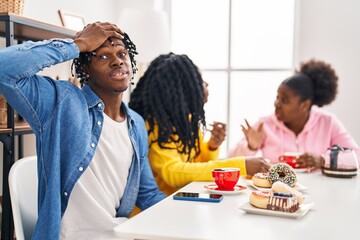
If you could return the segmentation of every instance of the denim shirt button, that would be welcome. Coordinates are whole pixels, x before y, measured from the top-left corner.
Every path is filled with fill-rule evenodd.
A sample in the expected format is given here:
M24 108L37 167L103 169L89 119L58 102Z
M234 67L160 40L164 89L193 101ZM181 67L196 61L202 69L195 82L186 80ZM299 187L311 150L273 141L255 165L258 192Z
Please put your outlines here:
M97 121L97 125L100 126L101 125L101 121Z
M101 108L102 106L101 102L100 104L99 102L98 107Z
M64 196L68 196L68 193L66 192L64 192Z
M79 167L78 169L81 173L83 171L83 167Z
M95 146L95 144L93 143L91 143L91 147L94 148Z

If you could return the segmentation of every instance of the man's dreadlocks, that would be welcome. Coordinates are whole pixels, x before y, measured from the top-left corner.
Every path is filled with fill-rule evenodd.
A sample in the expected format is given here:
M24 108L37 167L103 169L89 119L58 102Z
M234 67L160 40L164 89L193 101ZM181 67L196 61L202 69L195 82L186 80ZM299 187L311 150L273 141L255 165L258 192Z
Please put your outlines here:
M82 66L85 65L89 65L91 62L91 57L95 55L95 52L83 52L81 53L80 53L79 57L74 59L71 68L73 75L79 78L81 84L88 82L89 78L88 74L83 70ZM137 71L135 56L137 53L135 44L133 43L127 33L122 34L124 37L123 42L128 52L131 61L133 76ZM111 41L110 38L109 41ZM74 72L75 69L75 74Z

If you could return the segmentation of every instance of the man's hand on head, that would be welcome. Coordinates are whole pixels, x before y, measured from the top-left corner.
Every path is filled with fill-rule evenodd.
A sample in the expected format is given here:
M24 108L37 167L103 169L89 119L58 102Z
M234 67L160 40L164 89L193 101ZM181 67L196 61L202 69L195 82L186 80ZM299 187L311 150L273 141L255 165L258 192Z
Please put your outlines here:
M124 38L122 34L125 33L114 24L106 22L95 22L84 27L84 29L76 33L76 34L73 38L75 43L78 47L81 52L91 52L95 50L103 44L107 39L111 37L118 38L122 40Z

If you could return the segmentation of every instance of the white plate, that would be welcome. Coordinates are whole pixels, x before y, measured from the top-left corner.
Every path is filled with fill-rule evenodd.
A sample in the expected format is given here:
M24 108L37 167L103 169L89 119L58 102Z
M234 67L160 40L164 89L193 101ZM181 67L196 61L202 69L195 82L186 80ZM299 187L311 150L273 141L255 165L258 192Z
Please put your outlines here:
M306 192L308 189L308 187L303 185L299 183L296 183L295 188L297 190L301 192Z
M271 191L271 188L265 188L259 187L254 185L252 180L246 180L246 183L250 186L256 189L256 190L265 191ZM304 192L309 188L299 183L296 183L295 187L293 188L296 190L302 192Z
M241 185L237 185L235 186L233 191L220 190L216 189L218 188L216 184L209 184L204 186L205 189L212 193L218 194L229 195L238 194L244 190L247 189L246 187Z
M252 180L246 180L247 185L251 186L252 187L257 190L264 191L271 191L271 186L270 188L266 188L260 187L254 185Z
M308 168L294 168L294 171L297 173L307 173L308 172Z
M283 212L270 210L257 208L253 206L248 202L243 205L239 207L241 209L248 213L264 215L281 217L292 218L298 218L304 216L314 205L314 203L301 204L301 205L297 211L293 213Z

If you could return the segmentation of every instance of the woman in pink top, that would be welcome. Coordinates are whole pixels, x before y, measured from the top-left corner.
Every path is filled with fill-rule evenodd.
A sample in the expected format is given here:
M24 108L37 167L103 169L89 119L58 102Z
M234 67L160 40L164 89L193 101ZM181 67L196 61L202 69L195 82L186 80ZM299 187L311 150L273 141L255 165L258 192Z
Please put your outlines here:
M348 133L340 121L333 115L318 108L328 104L334 101L337 93L338 82L338 78L334 70L330 65L322 61L311 60L301 65L300 70L296 71L294 75L284 80L280 85L277 92L277 96L274 104L275 108L274 114L262 118L252 127L245 119L246 125L241 127L245 137L233 147L229 150L229 157L255 155L261 151L263 157L267 158L273 163L277 162L280 155L286 152L298 152L303 154L297 159L297 166L301 168L306 167L320 167L322 163L323 159L321 155L325 153L329 147L335 144L344 147L354 149L359 159L360 153L359 147Z

